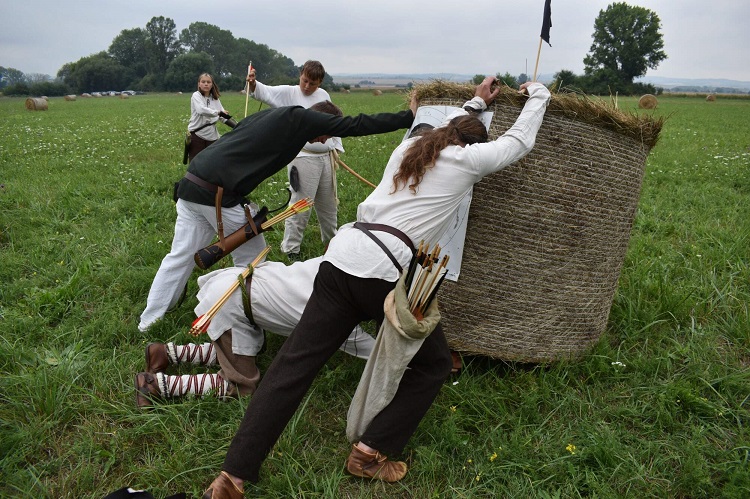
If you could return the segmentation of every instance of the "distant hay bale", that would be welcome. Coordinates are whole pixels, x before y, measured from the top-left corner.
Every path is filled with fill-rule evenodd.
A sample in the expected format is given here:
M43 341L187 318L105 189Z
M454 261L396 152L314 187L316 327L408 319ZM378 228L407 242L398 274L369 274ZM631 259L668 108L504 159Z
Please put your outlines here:
M374 96L378 96L382 95L382 91L378 89L376 89L372 91L372 93Z
M714 94L710 94L706 96L706 101L710 102L714 102L716 100L716 96Z
M89 93L83 93L82 92L81 97L88 98L89 98L93 96Z
M130 95L121 93L120 95L119 93L119 98L122 99L128 99Z
M75 101L76 99L76 95L65 95L64 98L65 101Z
M27 110L40 111L46 111L48 108L48 102L46 99L39 97L41 98L27 98L25 102L25 106Z
M572 94L553 94L533 150L524 159L486 177L474 186L459 281L444 281L439 294L443 328L452 350L510 361L541 363L579 357L597 342L606 325L622 267L638 202L647 155L658 139L664 119L618 110L604 102ZM414 86L420 105L447 105L459 107L474 95L474 86L440 82ZM487 111L493 112L489 138L495 139L514 124L526 99L515 90L504 87Z
M638 104L639 109L655 109L658 104L658 100L654 95L650 94L645 94L639 99Z

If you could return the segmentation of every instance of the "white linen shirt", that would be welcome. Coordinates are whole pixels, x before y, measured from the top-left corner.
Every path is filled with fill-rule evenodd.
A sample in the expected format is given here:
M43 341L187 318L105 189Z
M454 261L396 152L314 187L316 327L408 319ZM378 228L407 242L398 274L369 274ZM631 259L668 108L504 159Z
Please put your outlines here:
M321 88L316 89L312 94L308 96L303 93L299 85L287 85L269 86L257 81L255 91L250 94L255 99L268 105L273 108L288 106L301 106L305 108L309 108L315 104L331 99L327 91ZM318 155L322 154L334 149L345 152L340 137L332 137L323 144L317 143L313 144L307 143L298 155L300 157Z
M219 99L215 99L210 96L203 96L200 91L195 91L191 97L191 116L188 125L188 130L193 131L207 123L212 122L216 122L219 118L219 113L223 108ZM219 134L216 125L212 126L207 126L196 132L196 135L205 140L210 141L218 140Z
M404 232L417 247L421 241L433 246L449 226L451 218L465 194L486 175L496 172L526 155L533 147L551 93L541 83L528 86L529 97L515 124L495 141L461 146L451 145L442 150L433 167L427 169L415 195L407 186L393 192L393 179L407 149L417 138L406 139L392 154L384 171L383 178L377 187L358 207L357 221L390 225ZM328 250L323 258L344 272L360 278L377 278L393 282L399 279L399 272L381 248L364 233L349 223L340 228L337 234L330 242ZM386 232L374 231L374 235L384 243L403 267L407 268L412 256L411 251L396 237ZM464 105L483 110L487 107L481 98L476 97ZM462 109L447 117L441 126L445 126L454 117L469 113Z

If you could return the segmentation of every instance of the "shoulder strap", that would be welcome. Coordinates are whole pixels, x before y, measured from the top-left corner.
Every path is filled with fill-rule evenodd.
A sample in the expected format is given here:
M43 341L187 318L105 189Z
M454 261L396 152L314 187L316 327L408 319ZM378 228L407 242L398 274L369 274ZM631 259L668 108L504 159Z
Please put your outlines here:
M404 272L402 267L391 252L380 239L375 236L370 230L374 230L387 232L397 237L409 247L413 254L415 251L413 244L409 238L401 231L393 227L383 224L377 224L361 222L355 222L354 227L360 230L373 240L385 253L387 255L399 272Z

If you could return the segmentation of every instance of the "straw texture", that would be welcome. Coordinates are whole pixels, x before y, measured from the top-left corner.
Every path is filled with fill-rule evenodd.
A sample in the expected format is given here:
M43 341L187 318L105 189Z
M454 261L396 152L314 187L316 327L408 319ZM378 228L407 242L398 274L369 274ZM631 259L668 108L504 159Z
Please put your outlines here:
M512 361L540 363L580 356L596 342L605 328L627 248L640 190L646 158L651 147L656 143L663 121L630 115L580 96L554 94L533 150L525 158L476 184L470 211L461 272L458 282L445 281L439 294L445 331L452 350ZM516 90L502 94L489 109L494 112L489 138L495 139L515 122L523 103ZM471 86L465 94L455 94L456 88L447 90L441 81L416 90L421 105L460 105L474 94Z

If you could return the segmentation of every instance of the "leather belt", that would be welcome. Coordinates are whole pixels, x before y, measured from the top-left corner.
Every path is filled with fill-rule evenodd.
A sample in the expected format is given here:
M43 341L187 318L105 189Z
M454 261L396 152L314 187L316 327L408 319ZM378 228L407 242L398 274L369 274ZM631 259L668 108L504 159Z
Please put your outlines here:
M402 267L391 252L380 239L370 232L372 230L386 232L391 234L397 237L408 246L413 255L415 253L415 249L411 240L400 230L388 225L383 224L360 222L355 222L353 226L363 232L375 242L382 249L392 262L399 272L404 272Z

